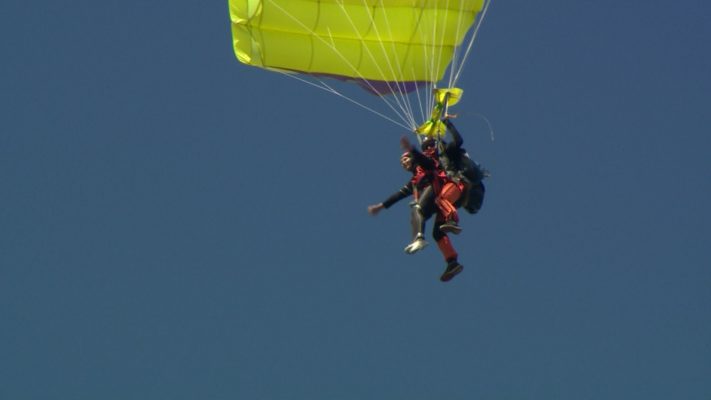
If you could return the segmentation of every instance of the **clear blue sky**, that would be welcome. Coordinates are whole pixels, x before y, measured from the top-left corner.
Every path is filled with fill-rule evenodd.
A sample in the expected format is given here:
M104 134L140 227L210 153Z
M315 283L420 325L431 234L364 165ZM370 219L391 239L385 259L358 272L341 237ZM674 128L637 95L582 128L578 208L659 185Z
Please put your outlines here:
M408 179L398 164L400 128L300 82L239 64L232 53L227 1L119 2L5 0L0 9L0 396L9 400L241 399L250 400L604 399L701 400L711 399L711 134L711 31L709 2L687 0L671 3L640 1L493 1L460 85L466 90L457 121L470 152L493 172L482 214L463 217L464 232L453 240L466 270L447 285L437 279L444 265L434 245L411 257L401 252L408 239L406 203L372 218L365 207L383 199ZM486 115L496 130L493 143L478 114Z

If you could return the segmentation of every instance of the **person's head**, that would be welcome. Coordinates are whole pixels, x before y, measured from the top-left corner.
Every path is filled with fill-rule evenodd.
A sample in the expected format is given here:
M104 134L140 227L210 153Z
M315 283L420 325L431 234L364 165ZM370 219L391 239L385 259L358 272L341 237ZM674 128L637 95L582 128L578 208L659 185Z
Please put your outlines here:
M436 157L437 153L437 142L434 138L429 138L422 142L421 147L422 151L426 156L431 157Z
M428 138L422 142L421 145L421 149L424 153L425 152L429 151L435 148L436 144L436 140L432 138Z
M404 169L408 171L412 171L413 167L412 156L410 152L406 152L401 155L400 159L400 163L403 168Z

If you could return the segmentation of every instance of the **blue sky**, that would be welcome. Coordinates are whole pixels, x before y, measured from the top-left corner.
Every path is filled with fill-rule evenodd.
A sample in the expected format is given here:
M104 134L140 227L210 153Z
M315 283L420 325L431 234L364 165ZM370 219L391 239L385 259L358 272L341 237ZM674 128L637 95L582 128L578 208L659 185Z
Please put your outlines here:
M408 177L398 166L400 128L300 82L239 64L232 53L227 2L111 3L78 0L67 4L10 0L1 6L0 134L0 397L10 399L533 399L708 399L711 395L711 249L709 100L711 92L711 6L698 0L656 5L647 2L493 1L460 84L466 91L456 119L470 153L492 171L483 212L462 217L464 232L453 240L466 270L447 285L437 281L444 265L434 245L411 257L401 252L409 237L405 202L371 218L365 209L400 187ZM495 137L492 142L479 113L493 123Z

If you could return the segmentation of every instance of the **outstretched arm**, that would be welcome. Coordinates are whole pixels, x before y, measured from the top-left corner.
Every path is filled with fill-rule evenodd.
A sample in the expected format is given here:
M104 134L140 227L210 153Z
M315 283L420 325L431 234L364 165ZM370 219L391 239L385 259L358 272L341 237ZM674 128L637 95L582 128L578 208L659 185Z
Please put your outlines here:
M407 182L401 189L390 196L384 201L380 203L372 205L368 207L368 213L374 216L384 209L388 208L399 201L413 194L413 186L411 182Z

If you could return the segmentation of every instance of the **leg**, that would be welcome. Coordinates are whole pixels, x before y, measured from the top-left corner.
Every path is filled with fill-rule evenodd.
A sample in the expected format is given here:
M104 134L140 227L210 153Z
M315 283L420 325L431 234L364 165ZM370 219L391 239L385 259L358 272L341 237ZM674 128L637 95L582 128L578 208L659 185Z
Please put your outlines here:
M432 235L436 242L440 251L444 257L445 261L449 262L453 260L456 261L458 257L458 254L454 248L447 234L443 232L440 228L438 223L434 225Z
M463 270L463 266L458 261L458 255L451 242L448 236L440 229L438 224L435 224L433 231L433 236L437 243L438 247L447 263L446 269L440 278L441 281L446 282L452 279L452 278Z
M432 214L434 199L434 194L432 187L428 187L424 190L423 190L417 201L411 204L411 216L410 220L413 240L404 250L407 254L412 254L424 248L428 244L424 239L425 222Z
M455 205L461 196L462 192L462 185L451 181L444 184L436 201L436 203L446 222L440 227L445 231L457 234L461 232L461 229L458 225L458 214Z

